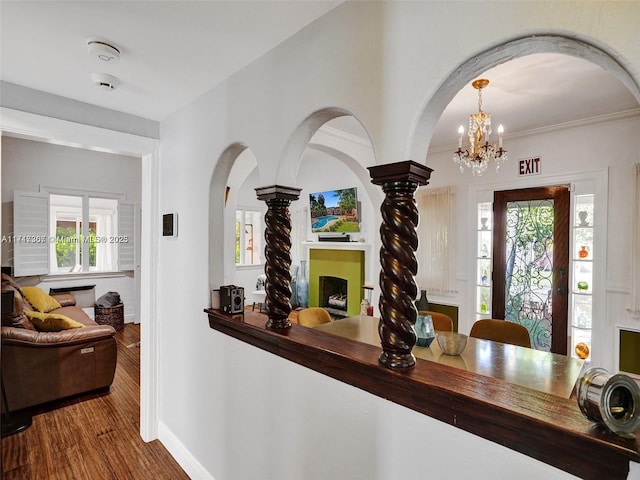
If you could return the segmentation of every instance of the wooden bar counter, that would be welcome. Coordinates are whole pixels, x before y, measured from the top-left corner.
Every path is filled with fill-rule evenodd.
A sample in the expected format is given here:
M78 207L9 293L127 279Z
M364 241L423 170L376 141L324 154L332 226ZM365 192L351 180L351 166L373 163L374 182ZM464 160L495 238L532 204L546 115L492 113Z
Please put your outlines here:
M640 462L640 432L632 440L619 437L587 419L581 412L575 399L570 399L432 361L418 360L414 368L399 371L387 368L379 364L381 347L294 324L290 328L277 330L266 328L266 316L253 311L231 316L217 310L205 309L212 329L350 385L519 452L585 479L604 480L627 479L630 461Z
M436 340L428 347L413 347L413 353L417 358L443 364L478 374L500 379L508 382L566 398L570 398L582 369L584 361L570 357L513 345L470 337L462 354L458 356L451 356L443 354ZM381 345L378 330L378 318L361 315L338 320L331 323L319 325L316 329L325 332L377 346Z

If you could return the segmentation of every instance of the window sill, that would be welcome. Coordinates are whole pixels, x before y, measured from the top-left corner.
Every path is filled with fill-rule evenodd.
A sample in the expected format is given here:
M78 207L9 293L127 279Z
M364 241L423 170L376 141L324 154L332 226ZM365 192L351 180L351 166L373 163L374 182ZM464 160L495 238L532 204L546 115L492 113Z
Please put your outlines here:
M43 283L62 280L73 279L88 279L111 278L133 276L131 271L114 271L112 272L79 272L59 273L44 275L40 276L40 281Z
M384 368L377 362L381 348L296 325L282 331L265 329L266 316L247 311L242 315L227 315L217 310L205 309L212 329L383 398L497 443L585 479L626 479L629 471L629 461L640 462L640 433L631 441L614 435L585 418L574 399L565 399L444 365L418 359L415 368L405 371L395 371Z
M264 264L236 264L235 266L237 270L249 270L258 269L263 270L264 268Z

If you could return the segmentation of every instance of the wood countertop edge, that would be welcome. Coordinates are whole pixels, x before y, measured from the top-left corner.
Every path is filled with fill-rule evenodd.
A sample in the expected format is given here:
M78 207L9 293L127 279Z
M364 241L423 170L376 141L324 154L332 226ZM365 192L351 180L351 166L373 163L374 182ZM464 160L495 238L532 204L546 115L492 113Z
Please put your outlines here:
M418 359L414 368L404 371L393 371L377 363L381 348L294 324L286 330L272 330L265 328L266 316L246 311L242 314L228 315L218 310L203 309L208 315L210 328L353 386L534 458L583 478L627 479L629 461L640 462L640 433L630 440L614 435L604 427L593 423L582 414L575 399L566 399L431 361Z

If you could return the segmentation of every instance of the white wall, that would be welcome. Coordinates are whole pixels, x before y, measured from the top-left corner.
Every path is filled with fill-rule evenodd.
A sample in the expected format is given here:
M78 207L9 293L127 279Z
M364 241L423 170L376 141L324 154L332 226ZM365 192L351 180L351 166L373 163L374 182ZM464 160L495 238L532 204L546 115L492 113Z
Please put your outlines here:
M209 305L209 284L224 281L224 271L214 271L209 279L208 258L216 255L223 244L225 225L208 226L208 213L221 207L222 195L210 197L209 190L219 157L236 141L248 145L257 160L261 186L276 184L297 187L300 157L317 124L304 123L312 113L332 106L352 112L369 132L378 164L407 160L414 124L425 104L451 72L479 52L528 34L549 33L566 35L598 45L616 58L638 82L640 78L640 52L636 46L638 9L637 2L579 3L489 2L347 2L162 123L160 166L160 210L180 212L180 237L160 243L158 324L160 357L159 374L161 438L194 478L238 479L251 478L364 478L391 479L422 475L445 476L453 464L464 471L460 478L569 478L563 472L320 375L212 331L202 308ZM558 174L570 171L563 163L570 153L579 162L589 152L588 164L602 166L598 158L610 153L604 146L587 145L591 140L579 134L569 148L567 132L547 137L550 147L513 141L508 147L513 158L541 154ZM456 168L433 161L433 186L450 183ZM627 274L618 251L610 262L606 281L623 281ZM637 125L632 122L620 148L638 158ZM611 167L611 182L625 183L623 170ZM619 210L610 212L620 230L611 235L625 234ZM620 209L619 192L612 192L611 202ZM490 173L482 181L499 183ZM635 466L631 478L640 478L640 471ZM468 275L462 267L461 279Z
M41 187L51 187L75 189L121 194L123 199L139 203L141 199L141 158L106 153L10 137L2 137L2 144L2 232L7 235L11 230L13 197L14 191L24 191L39 192ZM137 281L132 271L116 275L111 275L102 277L93 275L89 278L82 278L76 275L73 279L49 278L41 277L40 287L47 291L51 288L78 285L96 285L96 299L109 291L119 291L125 307L125 322L137 321L138 316ZM11 263L9 244L2 243L2 264L7 265Z

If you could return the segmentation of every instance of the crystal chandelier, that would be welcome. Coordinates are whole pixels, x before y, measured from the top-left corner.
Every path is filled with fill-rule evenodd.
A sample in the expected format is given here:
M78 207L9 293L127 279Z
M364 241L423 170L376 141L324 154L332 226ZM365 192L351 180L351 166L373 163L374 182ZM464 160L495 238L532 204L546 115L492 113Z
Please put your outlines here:
M503 134L504 130L501 124L498 128L498 146L489 143L488 138L491 133L491 114L482 111L482 89L489 85L489 80L485 79L477 79L471 85L478 90L478 113L471 114L469 118L469 128L468 132L469 144L469 148L463 151L462 148L462 141L465 128L461 125L458 130L459 139L457 151L454 152L453 161L460 166L460 171L464 173L464 167L471 169L473 175L482 175L487 168L489 162L493 160L496 164L496 170L499 171L501 163L507 161L507 151L503 149Z

